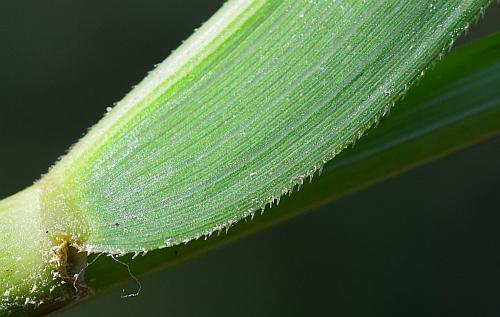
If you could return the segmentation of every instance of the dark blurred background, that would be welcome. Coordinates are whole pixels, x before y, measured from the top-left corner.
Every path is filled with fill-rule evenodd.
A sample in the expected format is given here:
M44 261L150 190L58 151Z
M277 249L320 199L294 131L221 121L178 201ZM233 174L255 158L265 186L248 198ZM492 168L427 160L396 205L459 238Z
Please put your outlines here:
M435 162L338 201L321 209L218 249L163 272L143 278L143 290L137 298L121 299L119 290L61 313L60 316L267 316L393 316L500 316L500 136L489 141ZM123 97L154 65L162 60L222 5L222 1L193 0L143 1L32 1L0 1L0 199L31 185L73 143L101 118L106 108ZM500 30L500 6L494 5L483 20L456 44L462 45L478 37Z

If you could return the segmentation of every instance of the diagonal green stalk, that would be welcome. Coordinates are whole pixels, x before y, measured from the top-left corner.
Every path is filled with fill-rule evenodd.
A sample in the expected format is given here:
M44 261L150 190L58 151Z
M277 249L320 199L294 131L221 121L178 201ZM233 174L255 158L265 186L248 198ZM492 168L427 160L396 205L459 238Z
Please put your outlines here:
M46 175L31 188L0 203L3 251L0 255L0 266L7 268L14 262L23 231L16 228L20 225L39 229L25 236L35 241L24 246L23 252L30 255L18 259L20 270L0 273L1 312L40 313L85 297L91 290L82 274L86 261L81 252L119 254L144 252L178 245L228 228L237 222L274 203L322 169L323 165L352 143L389 111L394 103L452 43L489 2L485 0L420 2L326 1L267 1L234 0L229 2L173 55L160 65L98 124ZM24 213L37 220L25 224L26 219L17 217ZM352 174L344 185L361 186L362 182L351 184Z

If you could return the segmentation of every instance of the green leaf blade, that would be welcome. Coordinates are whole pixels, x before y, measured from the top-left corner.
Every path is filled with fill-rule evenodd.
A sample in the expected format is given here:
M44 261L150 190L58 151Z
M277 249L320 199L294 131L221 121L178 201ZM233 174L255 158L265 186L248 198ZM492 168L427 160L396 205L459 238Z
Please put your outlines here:
M157 250L143 257L123 259L129 263L136 274L143 274L174 265L181 261L232 240L268 227L292 217L314 209L342 196L463 148L482 141L500 133L500 102L496 87L500 86L500 33L494 36L455 51L428 73L419 85L411 89L404 100L399 101L389 117L381 122L379 127L372 130L352 148L347 149L335 159L326 164L321 177L308 184L290 198L285 198L279 206L248 222L240 222L233 227L227 236L213 237L205 241L198 241L164 250ZM87 272L91 288L98 293L106 291L117 284L130 279L126 270L111 270L116 264L112 259L101 257Z
M489 1L392 2L264 1L234 29L210 54L187 62L194 65L186 74L172 80L167 76L165 82L137 100L137 104L93 143L75 148L80 155L71 154L47 177L46 186L46 223L53 235L69 234L85 251L119 253L145 251L187 242L220 231L270 205L312 176L329 160L358 138L389 109L397 98L466 26ZM63 210L66 214L54 221L53 209Z

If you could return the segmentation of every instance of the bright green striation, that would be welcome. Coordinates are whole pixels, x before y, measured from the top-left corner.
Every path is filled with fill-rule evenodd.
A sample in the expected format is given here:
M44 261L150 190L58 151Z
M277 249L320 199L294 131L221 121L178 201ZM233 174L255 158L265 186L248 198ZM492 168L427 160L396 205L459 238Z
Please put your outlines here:
M381 116L387 113L393 103L421 73L456 37L489 1L234 1L230 2L189 41L161 65L133 91L41 181L43 222L51 235L65 235L76 247L89 252L124 253L146 251L187 242L225 229L236 222L273 203L320 169L322 165L358 138ZM225 16L224 26L217 29L221 16Z

